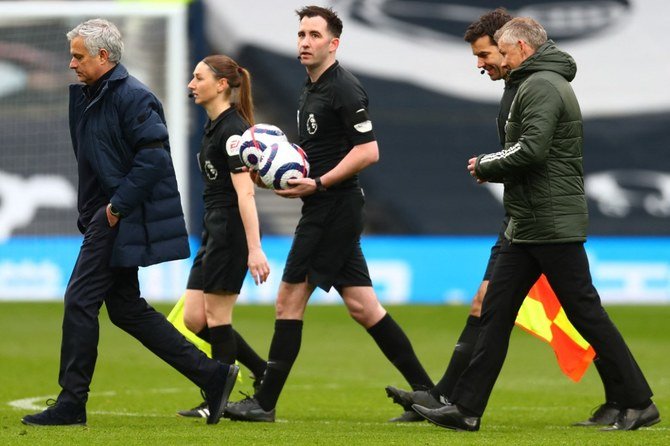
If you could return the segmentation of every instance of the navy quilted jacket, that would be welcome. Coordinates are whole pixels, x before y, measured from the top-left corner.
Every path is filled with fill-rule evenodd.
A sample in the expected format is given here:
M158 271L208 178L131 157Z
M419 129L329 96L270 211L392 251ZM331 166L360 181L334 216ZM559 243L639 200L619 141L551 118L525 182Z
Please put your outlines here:
M109 200L122 215L110 265L117 267L146 266L171 260L186 258L190 255L187 235L176 178L171 157L166 123L161 103L146 86L128 73L125 67L119 65L109 79L103 82L100 94L89 104L85 98L82 84L70 85L70 132L75 153L85 152L98 181Z

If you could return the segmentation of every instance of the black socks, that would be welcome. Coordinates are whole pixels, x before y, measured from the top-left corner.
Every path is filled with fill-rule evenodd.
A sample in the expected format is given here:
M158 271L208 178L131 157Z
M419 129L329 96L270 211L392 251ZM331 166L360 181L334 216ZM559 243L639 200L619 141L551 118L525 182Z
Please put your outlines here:
M267 411L272 410L276 405L280 394L289 375L290 370L298 355L301 344L303 320L284 320L280 319L275 321L275 329L270 348L267 366L261 389L254 395L262 409Z
M416 356L411 343L404 332L388 313L380 321L367 330L387 358L400 372L409 384L415 390L420 389L433 388L433 383Z
M237 357L237 346L236 339L232 325L227 324L209 328L211 351L212 349L212 358L217 360L225 364L234 364Z
M254 377L259 378L263 376L267 364L265 360L261 358L237 331L233 330L236 341L237 349L237 360L251 371L254 375Z
M218 327L211 328L206 327L196 334L200 338L212 345L212 356L222 362L232 364L235 359L250 370L256 377L262 377L266 368L266 361L262 359L236 330L232 329L234 339L230 340L228 330L224 328L220 332L218 341L212 341L211 330L217 331ZM236 355L232 359L233 362L228 362L215 355L215 350L222 358L229 359L229 356L222 352L222 348L224 352L227 348L231 352L236 350ZM222 342L221 347L213 345L218 342ZM222 327L231 327L230 325L223 325Z

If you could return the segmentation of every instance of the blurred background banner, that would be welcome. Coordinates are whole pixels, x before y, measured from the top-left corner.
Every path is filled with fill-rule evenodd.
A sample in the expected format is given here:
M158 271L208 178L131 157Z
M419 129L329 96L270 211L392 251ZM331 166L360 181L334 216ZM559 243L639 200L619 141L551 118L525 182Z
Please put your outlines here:
M376 291L381 301L393 304L468 304L475 288L480 283L494 237L462 236L370 236L364 238L362 243ZM670 265L667 258L661 259L658 252L670 252L670 237L655 238L629 237L593 237L586 244L594 282L605 303L670 303ZM0 245L0 300L38 300L59 299L63 295L81 240L77 236L43 237L38 238L17 236ZM273 304L281 277L282 268L290 247L291 236L267 236L262 241L272 272L267 283L256 287L251 277L247 277L239 298L239 303ZM190 267L190 260L172 262L139 269L144 296L154 300L176 301L183 291ZM328 294L318 288L310 301L323 304L340 303L339 295L333 290ZM196 251L199 240L192 238L192 252Z
M122 62L157 93L165 104L178 179L195 249L201 228L201 181L195 163L204 117L201 109L188 102L186 85L195 62L210 53L225 52L236 59L252 73L259 121L278 125L295 142L296 102L306 74L296 57L297 9L310 2L261 0L200 0L171 2L11 2L0 2L0 299L60 299L81 241L76 226L76 168L67 127L67 85L77 79L68 71L69 49L65 33L86 18L106 17L119 25L127 47ZM359 77L370 95L370 111L380 145L381 161L362 174L368 217L364 246L380 298L385 302L467 302L476 289L503 216L500 187L475 185L465 170L468 157L499 149L494 120L503 85L479 74L468 44L461 38L467 25L502 2L481 1L344 0L313 2L335 8L345 22L338 60ZM670 3L663 0L614 0L530 1L510 0L503 2L513 15L533 16L546 26L550 37L575 58L579 70L573 83L584 113L586 187L591 219L588 245L594 280L605 302L670 302L670 90L667 86L670 58L654 56L665 53L665 19L670 13ZM273 267L270 283L259 288L246 283L240 302L272 302L300 209L300 201L282 199L267 191L257 192L265 245ZM189 262L175 262L141 271L144 291L151 299L177 300L185 285ZM336 295L322 293L314 296L318 302L338 302Z

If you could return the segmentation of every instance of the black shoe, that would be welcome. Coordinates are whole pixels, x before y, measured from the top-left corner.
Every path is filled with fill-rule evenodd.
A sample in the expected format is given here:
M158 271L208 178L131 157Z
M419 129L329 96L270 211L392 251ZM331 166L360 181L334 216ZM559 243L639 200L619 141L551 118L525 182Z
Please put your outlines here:
M64 402L58 402L54 400L47 400L48 409L35 414L24 416L21 420L23 424L34 426L86 426L86 413L85 406L80 404Z
M246 398L240 401L231 403L225 408L224 417L236 421L263 422L275 422L275 410L274 408L268 411L264 410L257 401L256 398L247 396Z
M397 422L422 422L425 420L422 416L418 414L413 410L408 410L410 411L405 411L400 415L396 417L389 419L388 422L396 423Z
M434 409L427 408L416 404L412 406L415 411L433 424L449 429L464 431L478 431L480 426L480 417L466 416L460 411L456 405L452 404L447 405Z
M177 414L183 417L198 418L205 418L209 417L210 412L206 401L203 401L202 403L195 407L191 409L178 411Z
M448 403L445 398L443 402L435 399L429 391L425 390L407 391L390 386L385 389L388 397L392 398L395 403L403 407L407 411L412 411L412 405L417 404L432 409L441 407Z
M206 396L206 402L210 412L207 418L207 424L217 424L219 421L227 404L231 392L235 384L237 376L239 372L239 367L234 364L229 365L223 383L217 383L218 387L216 390L210 390L210 392L205 392Z
M609 427L600 429L604 431L613 431L622 430L624 431L637 430L638 428L651 426L660 422L660 415L658 410L654 403L652 403L644 409L626 409L621 411L615 423Z
M592 426L609 426L614 424L621 410L618 408L606 403L601 405L592 413L591 417L586 420L574 423L573 426L587 427Z

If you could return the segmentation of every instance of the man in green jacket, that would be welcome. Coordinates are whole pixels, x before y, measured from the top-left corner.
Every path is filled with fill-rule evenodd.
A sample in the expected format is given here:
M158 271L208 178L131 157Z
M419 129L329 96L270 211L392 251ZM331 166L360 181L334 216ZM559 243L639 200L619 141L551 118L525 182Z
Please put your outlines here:
M451 396L451 404L435 409L414 405L415 410L433 423L446 428L461 430L478 430L488 399L504 362L515 317L525 296L541 274L545 274L572 324L594 348L601 361L607 364L613 382L618 383L613 390L616 402L623 408L614 424L604 430L633 430L660 422L659 412L651 400L651 389L622 337L602 307L599 296L592 283L584 246L588 215L583 183L582 150L582 118L578 102L569 83L576 75L575 61L550 41L541 25L529 18L514 18L496 32L495 39L504 58L502 67L510 70L508 82L518 83L518 90L507 118L505 146L502 151L478 156L469 160L468 171L479 183L493 181L505 183L504 206L510 219L483 304L480 335L471 362L460 378Z

